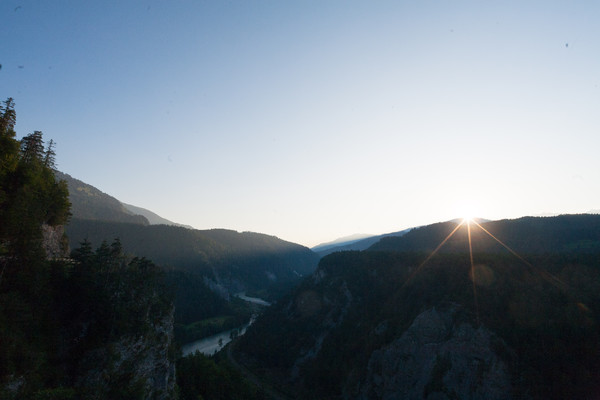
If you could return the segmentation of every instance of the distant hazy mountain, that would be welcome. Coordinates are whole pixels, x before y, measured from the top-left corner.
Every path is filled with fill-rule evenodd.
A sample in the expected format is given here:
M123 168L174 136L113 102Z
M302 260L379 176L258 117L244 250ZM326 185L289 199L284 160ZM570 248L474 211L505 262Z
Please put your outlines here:
M370 250L338 252L322 258L315 273L268 310L248 330L233 349L234 357L291 398L338 399L517 399L576 399L595 398L600 391L600 280L600 215L566 215L555 217L494 221L480 224L489 234L475 224L460 226L433 257L428 257L457 226L456 222L439 223L415 229L400 237L385 238ZM490 234L511 248L511 253ZM469 251L469 236L473 247L472 257Z
M166 219L149 210L139 207L131 205L125 203L121 203L127 210L134 214L144 216L148 220L150 225L170 225L182 227L190 229L194 229L192 226L176 223Z
M375 236L371 234L355 234L335 239L335 240L319 244L311 248L312 251L319 252L324 251L328 249L336 247L343 246L359 241L366 238Z
M345 238L338 239L334 241L313 247L312 250L322 257L335 252L342 251L365 250L383 238L393 236L401 236L412 230L414 228L411 228L400 231L378 235L367 235L367 237L347 240L344 240ZM347 238L353 238L351 236Z
M150 224L148 219L141 215L137 215L126 209L120 201L109 195L90 185L61 172L56 171L56 175L58 179L66 181L69 189L69 199L71 203L71 212L74 218L119 222L125 222L146 225Z
M147 209L123 203L117 199L84 182L59 171L55 172L58 179L66 181L69 189L69 199L71 203L71 212L74 218L105 221L134 223L145 225L152 225L161 224L178 226L188 228L192 228L191 226L176 223L168 220Z

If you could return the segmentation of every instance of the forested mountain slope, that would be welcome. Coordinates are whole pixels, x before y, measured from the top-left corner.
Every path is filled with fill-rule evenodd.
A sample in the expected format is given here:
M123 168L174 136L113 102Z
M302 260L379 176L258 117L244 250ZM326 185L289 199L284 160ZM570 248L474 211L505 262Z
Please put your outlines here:
M54 148L52 140L46 146L41 132L36 131L16 141L14 128L16 119L13 101L9 99L0 106L0 399L84 399L99 398L122 399L173 399L175 394L173 331L173 299L164 279L164 272L148 260L126 256L119 242L105 243L94 250L88 244L76 249L69 257L62 228L69 218L69 207L67 183L56 178L54 167Z
M155 225L159 224L180 226L192 229L191 226L176 223L166 219L149 210L136 206L123 203L117 199L101 191L95 187L59 171L55 171L56 179L63 180L67 183L69 191L69 198L71 205L71 212L75 218L117 222L121 222L136 223L144 225Z
M69 200L71 204L71 212L75 218L120 222L126 222L147 225L149 224L148 220L141 215L137 215L126 209L120 201L90 185L59 171L55 171L56 178L66 182L69 190Z
M299 282L301 278L313 272L318 262L318 257L307 248L269 235L247 232L240 233L235 231L221 229L205 230L192 230L175 226L157 225L145 226L141 225L77 219L73 218L67 228L71 247L85 239L89 240L95 247L102 242L120 238L125 248L134 255L147 257L163 267L194 273L207 277L216 289L220 287L230 293L245 291L273 300Z
M125 203L121 203L125 208L125 209L134 214L144 216L148 220L150 225L170 225L179 226L191 229L194 227L188 225L176 223L166 219L151 211L146 209Z
M346 399L436 398L537 399L593 398L600 392L600 320L600 249L597 245L600 229L597 216L564 216L551 218L531 218L482 224L485 229L511 248L511 252L474 224L470 225L473 254L469 252L469 225L461 225L436 254L431 253L457 227L456 223L437 224L415 230L400 238L384 239L380 244L393 241L386 251L341 252L324 257L313 275L266 312L240 340L236 357L257 373L268 378L293 398Z
M74 211L67 228L70 248L76 248L85 240L94 248L118 239L130 255L152 259L167 272L166 279L175 289L175 339L183 344L225 330L241 326L249 320L253 307L231 295L240 292L274 301L285 293L316 268L318 257L307 248L266 235L247 232L242 233L221 229L200 231L186 228L165 219L147 210L124 204L90 185L57 172L56 176L66 178Z
M471 224L472 245L474 252L509 252L504 246L484 231L486 230L503 243L518 253L529 254L561 253L568 252L600 252L600 215L594 214L578 214L576 215L562 215L554 217L523 217L519 219L491 221ZM433 251L456 226L456 222L444 222L414 229L402 237L387 237L370 247L369 250L401 251ZM440 252L460 252L469 251L466 225L460 229L440 248Z

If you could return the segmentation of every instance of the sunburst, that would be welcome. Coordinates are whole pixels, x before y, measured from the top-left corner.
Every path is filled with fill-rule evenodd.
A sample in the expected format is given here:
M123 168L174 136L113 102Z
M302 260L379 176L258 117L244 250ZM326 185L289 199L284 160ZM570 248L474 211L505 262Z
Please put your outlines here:
M464 216L456 225L453 229L426 258L409 276L402 286L405 287L414 277L438 252L459 229L466 224L467 231L468 245L470 266L469 273L472 284L475 310L477 323L480 324L477 287L477 275L475 269L472 241L472 233L471 235L472 225L476 227L493 239L507 250L518 259L533 270L537 272L541 277L556 287L565 292L569 291L568 285L557 277L546 271L533 265L525 259L509 246L494 235L476 221L475 217L471 216Z

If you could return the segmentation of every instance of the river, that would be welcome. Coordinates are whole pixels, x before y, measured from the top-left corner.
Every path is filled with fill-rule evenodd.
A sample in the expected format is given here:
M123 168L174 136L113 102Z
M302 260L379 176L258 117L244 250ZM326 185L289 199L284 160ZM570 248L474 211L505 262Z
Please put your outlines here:
M260 298L246 296L244 291L239 293L235 294L235 296L239 298L248 302L249 302L265 306L269 306L272 304Z
M243 335L248 327L255 321L256 315L253 315L248 323L247 323L241 327L235 329L224 331L215 335L208 337L183 345L182 348L183 357L194 353L197 351L205 355L212 355L222 349L228 343L232 340L232 332L237 332L238 335ZM262 299L258 298L245 296L244 292L234 295L246 301L265 306L270 306L270 303Z
M243 335L248 327L254 322L256 316L253 316L248 323L239 328L234 329L222 332L212 336L208 337L183 345L182 348L183 357L194 353L197 351L205 355L212 355L220 350L228 343L232 340L232 332L236 332L240 335Z

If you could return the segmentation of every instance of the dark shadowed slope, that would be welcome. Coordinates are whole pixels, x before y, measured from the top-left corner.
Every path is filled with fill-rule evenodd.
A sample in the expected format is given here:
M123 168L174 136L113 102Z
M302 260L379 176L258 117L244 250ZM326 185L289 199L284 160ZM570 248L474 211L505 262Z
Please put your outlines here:
M161 225L141 226L143 225L84 220L74 218L66 229L72 246L86 239L96 247L103 241L111 241L115 238L119 238L126 249L134 255L146 257L165 267L196 273L207 277L212 284L233 293L247 291L273 300L288 290L305 276L313 272L318 262L318 256L305 247L279 239L273 236L248 232L241 233L234 231L221 229L207 230L195 230L172 226Z
M128 251L134 255L151 259L162 266L193 273L207 278L207 283L214 291L223 295L244 291L273 300L285 292L316 268L318 257L307 248L267 235L248 232L240 233L226 229L200 230L188 229L165 219L147 210L138 207L125 205L115 198L102 192L94 187L57 171L56 176L67 181L73 216L67 228L71 248L76 248L85 239L91 242L93 249L105 241L110 243L118 237Z
M149 210L139 207L125 203L121 203L128 211L134 214L144 216L148 220L150 225L171 225L183 227L190 229L193 229L193 227L188 225L176 223L164 218Z
M54 171L58 180L66 180L69 191L69 200L71 203L71 212L75 218L119 222L125 222L145 225L149 224L148 219L141 215L137 215L126 209L120 201L90 185L72 177L59 171Z
M71 212L75 218L117 222L123 222L136 223L146 225L154 225L159 224L180 226L192 229L191 226L176 223L166 219L149 210L136 206L123 203L117 199L84 182L59 171L55 171L56 177L60 180L66 180L69 191L69 199L72 205Z
M577 215L564 215L553 217L525 217L513 220L504 220L483 222L479 225L516 252L527 254L539 254L565 252L600 252L600 215L590 214L579 214ZM457 225L456 220L417 228L402 237L387 237L372 246L368 250L399 251L421 251L428 252L434 250L451 231ZM471 231L474 252L482 251L487 252L507 252L506 248L473 223ZM467 228L466 223L448 241L439 251L443 252L461 252L468 251Z
M436 224L418 229L400 238L390 238L396 246L385 251L340 252L324 257L313 275L264 314L239 342L237 358L256 373L268 377L283 390L298 398L341 399L439 398L534 399L594 398L600 391L600 326L598 317L600 310L600 225L597 215L545 218L525 218L481 225L514 249L512 253L471 224L472 256L469 252L467 227L459 229L433 257L427 258L455 227L456 223Z

